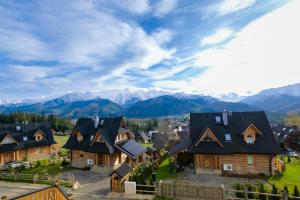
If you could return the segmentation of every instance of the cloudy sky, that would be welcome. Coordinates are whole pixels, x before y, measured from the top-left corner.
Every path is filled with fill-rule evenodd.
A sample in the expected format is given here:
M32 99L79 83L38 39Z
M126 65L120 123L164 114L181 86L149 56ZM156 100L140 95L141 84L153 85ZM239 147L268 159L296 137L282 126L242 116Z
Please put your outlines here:
M243 95L256 93L264 89L300 82L300 11L300 1L266 0L164 0L71 0L67 1L61 0L12 1L0 0L0 98L13 99L60 95L70 91L98 91L110 89L133 88L155 88L176 92L180 91L192 93L219 94L233 92Z

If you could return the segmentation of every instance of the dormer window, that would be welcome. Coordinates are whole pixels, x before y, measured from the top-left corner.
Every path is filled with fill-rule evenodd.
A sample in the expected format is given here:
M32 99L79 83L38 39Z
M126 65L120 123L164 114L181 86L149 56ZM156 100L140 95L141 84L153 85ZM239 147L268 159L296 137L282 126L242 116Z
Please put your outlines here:
M77 141L79 142L83 141L83 136L79 133L77 133Z
M28 141L28 137L27 136L23 136L23 141Z
M257 139L257 135L262 135L261 131L253 124L250 124L244 131L241 135L243 136L245 143L249 144L253 144L255 143Z
M42 136L41 135L37 135L39 136L36 136L36 141L41 141L42 140Z
M254 142L254 141L253 137L249 135L249 136L246 137L246 143L249 144L253 144Z
M41 141L43 138L43 133L42 135L41 131L37 131L33 136L34 137L36 141Z

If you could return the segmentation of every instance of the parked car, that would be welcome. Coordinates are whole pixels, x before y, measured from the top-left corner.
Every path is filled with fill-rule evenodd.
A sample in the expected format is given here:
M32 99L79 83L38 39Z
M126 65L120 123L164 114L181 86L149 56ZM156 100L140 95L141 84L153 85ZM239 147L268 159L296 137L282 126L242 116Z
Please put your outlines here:
M289 156L294 157L298 157L298 154L296 152L292 151L288 152Z

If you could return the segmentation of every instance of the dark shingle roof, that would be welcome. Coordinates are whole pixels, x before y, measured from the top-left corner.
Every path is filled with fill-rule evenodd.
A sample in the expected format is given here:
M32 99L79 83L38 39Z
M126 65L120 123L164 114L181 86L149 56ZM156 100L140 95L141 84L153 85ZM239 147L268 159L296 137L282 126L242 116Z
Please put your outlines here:
M127 163L123 163L120 167L113 171L109 176L111 176L116 173L118 176L118 177L122 178L126 176L132 169Z
M125 140L120 142L115 145L118 149L130 157L130 158L135 159L139 156L147 151L148 150L141 145L135 141L133 140Z
M71 135L67 142L63 147L69 149L74 149L83 150L88 152L99 153L106 153L111 154L115 152L117 147L115 145L116 138L120 130L122 132L129 131L121 127L122 122L123 118L121 117L115 117L113 118L100 118L99 121L100 122L97 128L94 127L94 122L92 118L82 118L78 119L73 132L77 129L84 137L82 142L78 142L75 135ZM100 132L102 139L103 137L104 142L97 142L91 145L91 136L95 136L98 131ZM120 149L119 145L118 146Z
M228 117L229 125L225 126L222 124L217 124L215 119L217 115L222 117L222 113L190 113L190 131L192 146L190 149L191 154L192 153L225 154L242 153L274 154L277 154L282 152L278 144L275 139L266 116L263 111L259 111L255 112L233 112L232 115ZM262 133L262 135L258 135L255 144L246 144L241 134L251 123L255 125ZM219 146L216 142L210 141L206 141L200 142L198 146L195 146L195 144L199 138L207 128L211 129L218 139L224 146L223 147ZM230 134L231 141L226 141L225 134Z
M6 144L0 145L0 152L5 152L15 150L48 145L51 145L56 143L54 140L50 125L49 123L31 123L33 124L28 124L24 125L20 124L0 124L0 142L8 135L10 135L18 144L15 143L11 144ZM44 135L44 136L41 141L36 141L34 137L34 135L39 129ZM21 125L23 130L24 131L17 131L16 128L17 125ZM23 141L23 137L27 136L27 141Z
M173 155L183 150L187 149L191 146L192 142L191 144L191 139L189 138L181 140L178 144L177 144L173 146L169 149L169 155Z
M166 136L162 134L158 133L153 133L153 148L154 148L159 151L160 150L164 148L166 144L167 138L167 134Z

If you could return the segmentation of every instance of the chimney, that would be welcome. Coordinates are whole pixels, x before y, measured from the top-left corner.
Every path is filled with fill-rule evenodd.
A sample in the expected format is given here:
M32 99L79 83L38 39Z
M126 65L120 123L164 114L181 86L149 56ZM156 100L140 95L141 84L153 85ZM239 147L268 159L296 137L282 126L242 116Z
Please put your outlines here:
M94 121L94 127L97 128L99 124L99 116L95 116Z
M223 120L224 127L225 126L229 125L228 124L228 113L225 109L222 114Z

